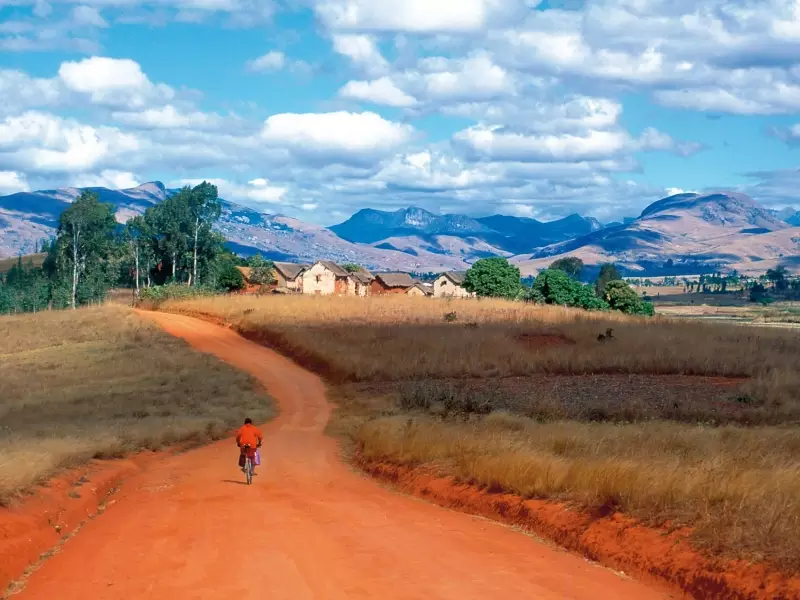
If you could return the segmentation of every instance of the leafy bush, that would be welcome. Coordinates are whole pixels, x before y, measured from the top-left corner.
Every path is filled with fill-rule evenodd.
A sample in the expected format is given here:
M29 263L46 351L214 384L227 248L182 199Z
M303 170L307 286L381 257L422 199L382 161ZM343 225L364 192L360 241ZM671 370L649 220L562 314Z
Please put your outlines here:
M248 265L251 269L249 278L252 283L260 285L271 285L277 282L273 272L274 268L274 263L263 258L259 253L249 258Z
M464 287L468 292L475 293L478 297L516 298L521 286L519 268L513 265L503 258L497 257L478 260L466 273Z
M627 314L634 315L653 316L655 313L655 309L652 303L642 300L630 286L625 281L618 280L606 283L604 295L606 301L611 308Z
M154 286L142 289L139 295L140 302L150 302L157 305L170 300L179 300L205 296L213 295L217 292L211 288L200 286L188 286L184 284L176 283L170 283L162 286Z
M607 303L596 295L592 287L581 283L570 277L565 271L558 269L547 269L538 275L528 295L528 299L540 303L582 308L586 310L607 310L609 307Z

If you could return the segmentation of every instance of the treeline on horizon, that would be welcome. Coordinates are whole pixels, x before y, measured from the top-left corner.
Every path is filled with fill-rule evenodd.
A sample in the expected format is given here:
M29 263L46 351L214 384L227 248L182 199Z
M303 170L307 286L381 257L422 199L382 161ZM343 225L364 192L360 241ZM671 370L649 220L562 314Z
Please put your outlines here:
M212 229L221 216L222 205L215 185L204 182L194 187L186 187L122 225L116 221L114 205L100 202L95 192L84 191L60 217L56 236L42 245L41 252L47 255L41 268L20 259L0 280L0 314L70 308L102 302L112 287L133 288L138 296L156 299L173 296L227 292L243 288L245 283L238 266L251 266L251 283L273 284L272 264L258 255L246 260L225 249L225 238ZM479 259L466 273L465 287L480 297L496 297L581 308L587 310L618 310L629 314L652 315L655 308L646 298L638 297L615 264L600 265L597 277L590 283L583 283L587 270L580 258L568 257L558 260L534 277L521 278L519 269L503 257ZM672 285L684 283L687 291L725 292L736 284L749 292L751 301L769 303L775 296L800 297L800 278L791 278L785 266L777 266L758 278L747 278L736 273L704 275L695 283L687 279L669 278ZM421 280L433 280L433 274L416 273ZM650 280L639 280L638 285L656 285Z
M103 301L111 288L117 286L129 287L136 290L173 283L192 288L221 291L240 288L243 284L243 278L237 267L241 260L224 248L225 238L212 229L222 213L216 185L204 182L192 188L188 186L122 225L116 221L114 205L100 202L96 193L85 191L60 215L56 237L42 244L41 252L47 254L41 268L20 259L0 280L0 314L30 312L52 309L74 308Z

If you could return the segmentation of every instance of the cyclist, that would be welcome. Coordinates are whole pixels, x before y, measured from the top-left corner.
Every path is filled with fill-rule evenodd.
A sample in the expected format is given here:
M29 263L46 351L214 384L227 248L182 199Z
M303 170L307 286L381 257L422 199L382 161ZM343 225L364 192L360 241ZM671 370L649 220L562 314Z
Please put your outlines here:
M250 458L253 465L253 473L255 470L255 456L257 448L260 448L263 442L263 435L261 431L252 424L252 418L245 418L244 425L236 432L236 443L240 450L239 465L244 471L245 459L245 452ZM245 450L245 446L249 446L249 449Z

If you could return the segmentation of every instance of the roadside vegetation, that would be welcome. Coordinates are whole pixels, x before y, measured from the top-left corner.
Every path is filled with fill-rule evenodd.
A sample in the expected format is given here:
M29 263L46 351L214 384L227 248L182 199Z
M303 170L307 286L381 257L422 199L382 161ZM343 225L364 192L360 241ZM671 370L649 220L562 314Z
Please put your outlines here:
M271 402L249 377L213 358L193 351L185 343L165 333L124 308L108 307L0 317L0 505L12 502L21 492L43 481L61 468L83 463L94 458L114 458L145 449L156 450L172 444L194 444L220 439L228 434L246 412L261 422L272 416Z
M792 331L679 321L660 317L627 316L618 311L591 311L495 299L441 300L385 298L268 297L208 297L163 303L161 309L223 320L246 336L276 348L326 376L339 409L329 431L352 443L352 448L368 459L426 467L493 489L589 507L606 506L654 524L692 527L697 546L727 556L767 561L793 573L800 564L800 379L797 368L800 340Z

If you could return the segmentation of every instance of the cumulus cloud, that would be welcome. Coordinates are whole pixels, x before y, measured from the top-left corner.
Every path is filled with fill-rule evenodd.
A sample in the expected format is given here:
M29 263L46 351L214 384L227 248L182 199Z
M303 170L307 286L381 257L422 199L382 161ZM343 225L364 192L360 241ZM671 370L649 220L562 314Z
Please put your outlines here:
M194 111L182 111L172 105L166 105L160 108L151 108L137 112L124 111L112 112L111 116L117 122L137 128L146 129L170 129L189 128L197 130L212 129L219 126L221 119L218 115Z
M144 73L138 63L129 59L116 59L104 57L92 57L75 62L63 62L58 71L59 78L67 90L88 95L92 102L112 106L142 107L157 101L170 100L176 95L169 86L161 84L153 84Z
M367 73L372 75L384 73L388 69L389 65L381 53L373 36L363 35L343 34L333 35L332 43L334 51L341 55L348 57L354 65L358 67Z
M96 7L87 5L80 5L72 8L72 20L74 24L80 27L83 26L89 26L101 28L107 28L108 24L100 12Z
M276 51L271 51L264 55L247 63L247 68L252 71L257 72L262 72L277 71L281 70L286 66L287 62L286 56L282 52Z
M391 32L442 33L472 32L484 29L499 18L507 17L524 4L518 0L402 0L315 0L315 10L323 22L333 30L346 30Z
M267 119L261 132L261 139L266 143L287 149L297 156L318 160L323 159L333 162L361 161L373 155L388 153L409 141L413 132L412 126L389 121L372 112L355 113L339 111L328 113L308 113L302 114L288 113L273 115Z
M0 195L5 195L30 191L30 187L24 174L14 171L0 171Z
M111 189L130 189L138 186L142 183L135 174L124 171L110 170L106 169L97 174L81 174L72 179L72 187L103 187Z
M412 107L417 103L416 99L406 93L395 85L395 84L389 77L383 77L379 79L371 81L350 81L339 91L339 95L344 98L369 102L380 105L402 108Z
M121 164L144 149L144 144L136 137L111 127L95 127L83 124L71 119L65 119L44 113L30 111L19 116L5 118L0 123L0 151L2 163L14 165L24 172L45 173L80 173L100 168L109 163Z
M288 188L271 184L269 180L262 178L255 179L243 184L220 178L205 179L184 179L171 183L172 187L195 186L205 181L217 186L220 196L227 200L247 204L281 204Z

